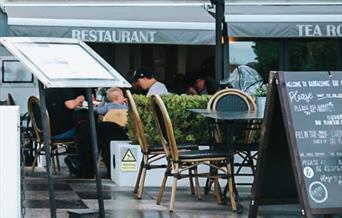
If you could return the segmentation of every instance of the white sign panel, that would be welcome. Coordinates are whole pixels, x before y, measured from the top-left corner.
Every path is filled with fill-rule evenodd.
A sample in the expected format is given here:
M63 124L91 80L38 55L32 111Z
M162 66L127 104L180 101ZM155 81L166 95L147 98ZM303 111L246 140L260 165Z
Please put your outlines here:
M30 58L32 62L40 68L42 72L45 72L47 77L51 79L75 79L80 78L107 79L111 79L112 77L108 72L106 68L96 61L77 44L40 44L22 43L17 45L17 48L21 50L24 54L30 54Z
M0 39L1 43L27 67L32 71L45 86L50 87L108 87L112 86L123 87L130 87L130 85L123 77L88 46L81 41L74 39L46 38L26 38L6 37Z
M33 76L19 61L15 60L2 60L2 82L5 83L33 83Z

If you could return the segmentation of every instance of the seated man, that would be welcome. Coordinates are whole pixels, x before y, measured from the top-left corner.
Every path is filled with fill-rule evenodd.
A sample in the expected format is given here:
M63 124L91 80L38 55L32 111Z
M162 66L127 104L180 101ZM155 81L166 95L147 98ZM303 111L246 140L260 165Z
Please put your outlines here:
M138 68L140 69L135 70L133 75L132 82L133 83L137 86L144 90L148 90L147 94L145 95L150 96L156 94L162 95L163 94L169 94L169 93L165 85L157 80L152 72L147 70L143 68Z
M78 95L74 89L68 88L50 88L46 90L46 106L49 113L51 126L51 131L52 139L57 140L69 139L73 139L78 121L76 118L74 109L79 106L81 106L84 100L85 99L83 95Z

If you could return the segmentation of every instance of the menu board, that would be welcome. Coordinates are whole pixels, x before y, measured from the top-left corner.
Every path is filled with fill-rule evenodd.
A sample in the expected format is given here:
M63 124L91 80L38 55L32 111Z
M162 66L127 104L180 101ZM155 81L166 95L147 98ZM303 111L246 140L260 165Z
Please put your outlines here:
M18 60L41 82L48 88L64 88L62 87L79 88L108 87L131 87L124 77L118 72L90 47L83 42L75 39L59 38L44 38L34 37L30 38L24 37L0 37L0 44L4 46Z
M33 63L50 79L117 79L111 75L107 68L106 68L88 53L84 51L80 44L61 44L33 43L19 43L16 45L19 50L25 54L30 54L30 58Z
M295 139L294 145L298 151L300 162L300 173L305 185L305 192L311 208L337 208L342 206L342 72L284 72L279 74L279 83L285 85L285 89L283 93L287 94L287 100L290 111L289 118L293 128L289 130L294 134Z
M259 149L255 179L254 181L249 213L249 217L257 217L258 205L273 204L279 204L300 203L302 208L301 212L303 216L310 217L314 214L337 214L342 213L342 72L274 72L270 81Z

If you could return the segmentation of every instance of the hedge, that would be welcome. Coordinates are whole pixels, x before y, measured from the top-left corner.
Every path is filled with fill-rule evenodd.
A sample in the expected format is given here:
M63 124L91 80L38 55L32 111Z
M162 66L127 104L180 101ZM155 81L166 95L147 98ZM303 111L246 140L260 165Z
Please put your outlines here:
M165 95L161 96L169 113L172 122L177 143L182 144L186 143L209 144L209 139L208 120L201 115L197 115L187 110L191 108L206 108L210 96L208 95L199 96L185 95L178 95L172 94L170 95ZM143 95L133 95L133 97L137 106L139 114L141 118L146 137L150 145L160 144L159 134L154 122L152 115L152 110L150 104L150 98ZM128 134L131 141L136 144L138 143L134 133L134 124L130 115L128 112Z

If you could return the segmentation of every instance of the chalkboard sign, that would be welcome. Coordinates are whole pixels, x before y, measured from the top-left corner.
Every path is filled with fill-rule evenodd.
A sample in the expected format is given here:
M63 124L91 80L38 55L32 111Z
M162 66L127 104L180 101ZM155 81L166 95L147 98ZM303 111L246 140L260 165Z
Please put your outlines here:
M263 129L262 142L260 146L254 190L251 203L250 217L256 216L258 204L263 204L267 199L270 204L291 198L299 200L303 208L302 214L310 218L314 214L325 214L342 213L342 72L276 72L270 87ZM270 176L276 181L286 180L280 184L287 186L288 192L282 191L282 186L275 195L271 187L263 185L268 181ZM279 168L279 161L292 166L290 169ZM274 174L275 168L282 169L283 174ZM277 149L284 150L283 154L278 154ZM290 201L282 201L287 204ZM292 185L295 184L296 190Z

